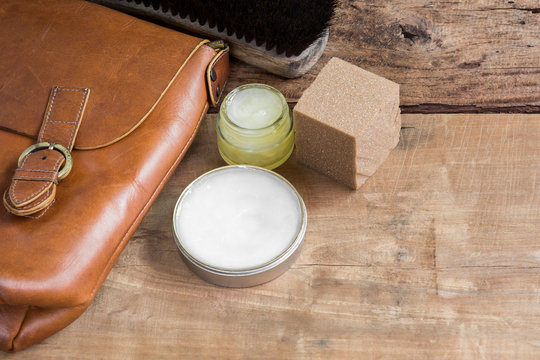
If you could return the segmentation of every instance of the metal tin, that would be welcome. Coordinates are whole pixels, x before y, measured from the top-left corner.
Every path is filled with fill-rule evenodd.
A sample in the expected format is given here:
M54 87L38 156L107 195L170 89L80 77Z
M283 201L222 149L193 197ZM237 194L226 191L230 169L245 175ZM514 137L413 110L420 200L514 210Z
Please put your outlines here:
M277 277L286 271L292 265L299 254L304 237L307 225L307 212L303 199L293 186L284 178L275 172L260 167L245 165L231 165L215 169L208 172L199 177L186 187L180 196L175 206L173 214L173 233L176 244L184 261L189 268L201 278L211 283L222 286L229 287L249 287L267 282ZM177 218L180 211L190 211L182 209L182 204L185 198L191 195L191 191L196 185L200 181L211 175L221 171L231 171L231 169L258 171L270 176L274 177L288 187L296 196L300 210L301 222L298 227L296 235L288 247L277 256L265 263L254 267L238 270L233 270L209 265L196 257L187 250L180 237L177 227Z

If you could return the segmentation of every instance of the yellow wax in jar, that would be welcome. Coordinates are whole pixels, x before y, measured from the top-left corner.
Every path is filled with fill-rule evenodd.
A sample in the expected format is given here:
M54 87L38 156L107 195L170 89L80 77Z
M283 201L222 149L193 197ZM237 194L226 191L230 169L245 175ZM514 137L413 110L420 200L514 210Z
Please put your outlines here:
M230 120L235 124L246 129L260 129L269 126L280 118L283 110L281 100L275 93L264 88L248 88L243 91L239 92L230 103L227 108L227 114Z
M259 84L247 84L235 89L227 95L221 107L217 122L218 147L221 155L226 162L232 165L239 164L245 164L259 166L272 169L280 165L287 160L294 148L294 131L289 107L282 94L277 90L267 85Z

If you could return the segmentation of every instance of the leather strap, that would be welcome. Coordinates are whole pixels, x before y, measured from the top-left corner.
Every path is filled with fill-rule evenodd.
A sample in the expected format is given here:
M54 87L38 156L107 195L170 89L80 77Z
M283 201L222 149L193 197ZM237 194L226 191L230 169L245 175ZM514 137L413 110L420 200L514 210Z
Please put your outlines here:
M229 46L221 40L210 42L206 44L206 45L212 48L216 51L216 54L208 66L206 72L206 78L209 97L209 102L211 106L215 107L219 101L226 85L229 73Z
M38 144L28 148L29 153L20 159L9 187L4 194L4 206L10 212L16 215L23 216L34 215L39 218L54 202L56 191L56 186L60 180L59 173L68 159L71 163L70 151L72 150L83 116L90 90L85 88L70 88L57 86L52 89L38 137ZM58 150L64 146L64 152Z

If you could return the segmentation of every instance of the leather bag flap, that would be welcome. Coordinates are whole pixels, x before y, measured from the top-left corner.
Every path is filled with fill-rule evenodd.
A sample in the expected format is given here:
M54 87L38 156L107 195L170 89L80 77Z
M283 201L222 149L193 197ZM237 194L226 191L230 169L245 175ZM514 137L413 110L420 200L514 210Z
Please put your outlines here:
M0 128L36 138L39 131L51 88L57 85L69 87L90 88L92 92L75 145L76 149L93 149L109 145L125 137L141 124L159 101L194 50L205 42L199 39L146 22L136 21L130 16L105 8L95 11L96 4L66 0L51 1L47 0L4 0L0 6L0 43L5 44L0 57L0 99L3 106L0 112Z

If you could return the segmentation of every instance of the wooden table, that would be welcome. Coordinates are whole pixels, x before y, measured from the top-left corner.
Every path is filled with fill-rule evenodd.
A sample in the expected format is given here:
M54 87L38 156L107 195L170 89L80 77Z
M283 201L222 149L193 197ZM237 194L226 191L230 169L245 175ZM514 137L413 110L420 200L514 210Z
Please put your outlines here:
M257 81L272 84L284 92L292 105L331 56L338 56L402 84L403 120L400 143L375 175L359 191L353 191L295 162L294 157L276 171L291 181L307 203L309 222L302 254L290 270L273 282L247 289L225 289L208 284L191 273L182 262L171 235L172 209L184 186L201 174L222 164L215 143L215 115L208 115L194 144L119 259L91 306L75 323L45 341L15 355L0 354L0 359L157 359L198 358L347 359L540 359L540 106L540 12L535 1L420 2L416 1L341 2L327 49L320 63L308 74L297 80L282 80L234 61L228 90L241 83ZM504 112L508 114L418 114L422 112Z

